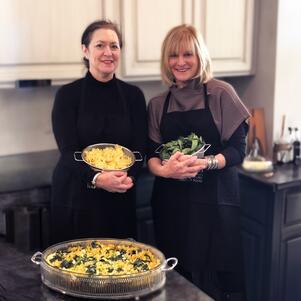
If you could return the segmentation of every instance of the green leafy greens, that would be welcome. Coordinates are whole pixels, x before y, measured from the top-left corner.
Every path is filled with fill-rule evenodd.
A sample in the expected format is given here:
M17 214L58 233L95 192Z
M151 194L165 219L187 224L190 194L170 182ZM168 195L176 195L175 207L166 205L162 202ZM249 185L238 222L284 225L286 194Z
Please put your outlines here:
M184 137L180 136L177 140L173 140L163 145L163 147L160 152L160 156L162 160L168 160L170 157L172 155L178 151L184 154L191 155L193 154L202 148L205 144L205 142L201 136L200 137L195 134L196 133L192 133L186 137Z

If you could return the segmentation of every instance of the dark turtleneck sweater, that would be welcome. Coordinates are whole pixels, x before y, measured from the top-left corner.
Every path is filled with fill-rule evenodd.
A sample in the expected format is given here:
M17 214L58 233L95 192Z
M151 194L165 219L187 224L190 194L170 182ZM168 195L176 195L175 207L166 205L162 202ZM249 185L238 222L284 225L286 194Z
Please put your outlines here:
M136 227L135 186L124 193L112 193L102 189L90 189L87 184L90 184L96 172L83 162L79 162L74 159L74 151L81 151L88 146L97 143L108 142L122 145L134 151L138 151L143 155L145 151L147 136L147 123L145 99L140 89L115 78L107 82L99 82L88 72L86 77L65 85L59 89L56 95L52 114L53 130L61 155L60 159L54 171L52 183L51 210L51 229L52 243L73 239L92 237L115 237L119 238L136 237ZM132 176L136 176L143 162L136 162L127 173Z
M81 151L86 147L92 144L107 142L120 144L134 151L145 153L147 126L146 124L145 101L143 94L140 89L117 79L115 76L109 82L100 82L93 77L88 71L86 77L73 82L62 87L58 91L55 100L52 115L53 132L59 149L61 153L61 163L68 169L79 176L85 183L90 182L96 172L84 163L75 161L73 155L75 151ZM138 162L131 170L130 174L135 175L139 166Z

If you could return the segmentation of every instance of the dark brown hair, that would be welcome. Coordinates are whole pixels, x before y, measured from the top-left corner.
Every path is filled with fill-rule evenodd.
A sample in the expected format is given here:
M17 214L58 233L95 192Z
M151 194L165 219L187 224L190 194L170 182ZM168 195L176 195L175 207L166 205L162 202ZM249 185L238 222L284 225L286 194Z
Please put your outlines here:
M95 31L99 29L109 29L113 31L117 34L118 39L120 48L122 48L122 35L117 25L109 20L96 20L87 26L82 35L81 40L81 44L86 46L88 48L89 45L91 41L91 37L94 32ZM83 60L86 67L89 68L89 60L84 57Z

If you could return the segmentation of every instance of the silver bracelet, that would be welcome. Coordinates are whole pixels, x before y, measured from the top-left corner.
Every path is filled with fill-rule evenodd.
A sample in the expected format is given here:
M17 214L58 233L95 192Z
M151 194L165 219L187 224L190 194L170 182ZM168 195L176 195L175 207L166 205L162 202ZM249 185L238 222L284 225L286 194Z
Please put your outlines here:
M219 163L217 159L216 159L214 155L212 155L204 157L207 159L207 169L209 170L218 169L218 163Z
M98 188L96 186L96 181L97 177L103 172L97 172L94 176L91 182L90 187L90 188L94 189Z

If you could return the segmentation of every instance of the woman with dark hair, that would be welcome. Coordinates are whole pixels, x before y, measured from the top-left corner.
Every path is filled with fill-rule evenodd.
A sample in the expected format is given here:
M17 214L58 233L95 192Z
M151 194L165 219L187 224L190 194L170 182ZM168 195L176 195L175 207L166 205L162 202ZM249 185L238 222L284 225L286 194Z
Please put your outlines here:
M246 123L249 113L232 87L228 83L213 78L210 57L203 39L193 26L181 25L171 29L164 40L161 55L161 76L168 88L166 92L150 100L148 109L150 150L148 156L148 165L152 173L156 176L152 198L155 233L158 246L167 256L176 256L179 260L178 270L216 300L243 300L244 290L244 278L242 264L242 252L240 236L239 218L240 214L236 165L241 163L245 155L246 136L248 127ZM203 159L177 152L167 161L162 161L155 152L160 145L183 136L187 136L193 132L203 138L205 142L211 145Z
M52 242L59 242L65 240L92 237L105 237L124 238L136 236L135 200L134 180L138 173L143 163L137 163L127 172L120 171L102 172L96 172L83 162L77 162L74 158L74 152L79 151L90 145L98 143L111 143L121 145L144 154L147 139L146 106L144 96L140 89L116 78L115 72L119 62L122 43L121 33L113 22L102 20L92 22L83 32L81 41L85 64L88 70L85 77L63 86L58 91L56 95L52 113L53 132L61 155L53 174L51 208L51 232Z

